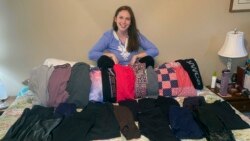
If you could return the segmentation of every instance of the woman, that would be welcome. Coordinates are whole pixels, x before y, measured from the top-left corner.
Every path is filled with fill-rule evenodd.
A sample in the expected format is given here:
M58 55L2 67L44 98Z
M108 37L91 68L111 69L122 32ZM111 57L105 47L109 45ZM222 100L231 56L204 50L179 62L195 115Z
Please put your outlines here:
M158 54L158 50L154 44L150 42L147 38L140 33L139 32L136 26L136 22L133 11L132 10L129 6L122 6L116 10L115 15L113 21L113 29L110 30L104 33L102 37L100 39L90 51L88 55L89 55L89 59L92 60L97 61L100 57L104 55L109 57L113 60L115 64L127 65L129 64L133 65L136 61L138 59L140 59L147 56L156 57ZM142 51L138 51L141 47Z

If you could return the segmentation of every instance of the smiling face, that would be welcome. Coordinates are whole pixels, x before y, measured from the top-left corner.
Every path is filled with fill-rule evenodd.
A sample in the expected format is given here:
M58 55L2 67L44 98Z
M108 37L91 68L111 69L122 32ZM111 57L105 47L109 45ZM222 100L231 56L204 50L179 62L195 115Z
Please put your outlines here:
M126 10L121 10L115 18L114 16L114 20L118 28L118 31L121 32L127 32L128 29L131 23L131 17L128 11Z

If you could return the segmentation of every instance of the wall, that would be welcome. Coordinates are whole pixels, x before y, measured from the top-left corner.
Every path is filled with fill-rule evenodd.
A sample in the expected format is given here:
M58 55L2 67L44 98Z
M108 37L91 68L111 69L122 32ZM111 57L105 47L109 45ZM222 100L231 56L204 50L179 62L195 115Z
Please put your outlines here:
M195 58L198 64L205 84L210 84L211 78L213 71L221 71L225 66L226 59L218 56L217 53L223 44L227 32L234 29L236 27L245 33L246 43L250 41L250 12L232 13L228 12L230 0L156 0L106 0L104 1L94 0L14 0L0 0L0 77L3 81L7 89L9 95L15 95L22 86L21 82L27 78L31 69L35 66L42 64L45 59L50 57L67 60L76 61L83 61L89 63L95 63L88 60L87 54L90 49L100 37L102 33L111 27L114 12L120 5L128 5L132 7L135 13L139 30L158 46L160 54L156 59L158 64L182 58ZM233 60L233 63L242 65L246 58Z

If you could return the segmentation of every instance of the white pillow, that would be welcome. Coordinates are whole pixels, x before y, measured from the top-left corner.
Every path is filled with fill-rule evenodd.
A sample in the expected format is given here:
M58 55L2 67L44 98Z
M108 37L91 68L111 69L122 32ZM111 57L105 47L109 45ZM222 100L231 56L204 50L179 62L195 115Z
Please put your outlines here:
M48 67L53 66L62 65L68 63L72 66L71 67L77 62L62 60L54 58L48 58L44 61L43 65L47 65Z

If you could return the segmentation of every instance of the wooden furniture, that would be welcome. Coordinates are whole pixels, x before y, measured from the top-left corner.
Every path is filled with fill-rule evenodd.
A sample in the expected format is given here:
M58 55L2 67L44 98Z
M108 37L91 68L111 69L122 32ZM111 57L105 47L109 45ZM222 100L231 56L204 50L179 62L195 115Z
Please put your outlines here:
M219 96L223 99L228 102L234 107L241 112L250 112L250 99L248 97L244 96L243 97L240 93L234 94L228 94L227 96L223 96L219 95L219 88L215 87L217 88L214 88L214 89L209 86L207 86L207 88Z
M11 103L15 100L16 96L10 96L4 101L7 102L8 106L12 104ZM0 115L4 112L7 108L3 109L0 109Z

